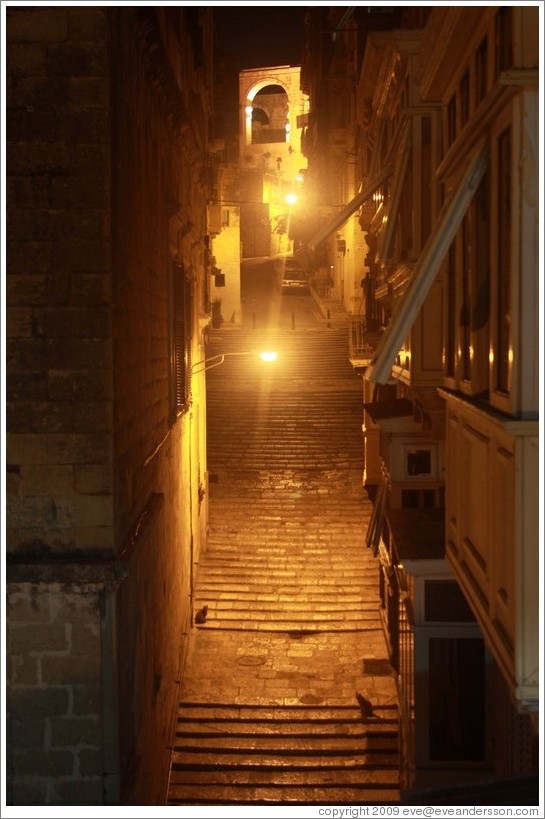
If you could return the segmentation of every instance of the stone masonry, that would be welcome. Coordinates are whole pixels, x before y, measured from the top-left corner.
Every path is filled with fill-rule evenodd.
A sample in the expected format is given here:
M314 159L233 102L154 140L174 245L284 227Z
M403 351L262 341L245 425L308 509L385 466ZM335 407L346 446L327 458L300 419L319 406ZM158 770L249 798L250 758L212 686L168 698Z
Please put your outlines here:
M201 507L197 501L200 465L189 457L199 433L186 407L173 411L173 269L183 269L191 280L195 302L184 329L197 354L207 195L204 171L211 101L211 22L207 9L12 6L6 10L7 48L7 529L7 799L17 805L161 804L165 798L170 760L169 749L183 640L190 614L190 563L199 548Z

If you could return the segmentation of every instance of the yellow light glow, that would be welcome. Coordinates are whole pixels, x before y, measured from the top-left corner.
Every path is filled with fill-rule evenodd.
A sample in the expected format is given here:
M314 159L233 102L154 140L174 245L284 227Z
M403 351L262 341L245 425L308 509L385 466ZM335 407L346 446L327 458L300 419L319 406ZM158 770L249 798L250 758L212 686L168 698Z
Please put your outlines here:
M253 108L251 105L247 105L245 109L245 112L247 116L251 116L253 112Z
M489 354L489 363L492 364L494 363L495 358L494 354L494 350L491 348L490 347Z
M293 193L290 193L285 196L285 200L288 204L292 205L296 203L298 199L297 195Z
M262 360L266 362L273 362L277 360L278 355L276 351L264 351L259 354L259 355Z
M296 181L300 183L302 183L304 180L304 176L301 174L297 174L295 178Z

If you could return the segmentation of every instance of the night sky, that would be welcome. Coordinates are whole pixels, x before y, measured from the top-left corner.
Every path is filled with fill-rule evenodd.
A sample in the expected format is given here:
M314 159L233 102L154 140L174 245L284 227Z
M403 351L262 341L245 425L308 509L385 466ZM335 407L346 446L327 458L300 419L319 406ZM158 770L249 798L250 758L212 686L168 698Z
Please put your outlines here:
M244 4L240 6L214 6L214 16L218 49L230 62L238 63L238 70L273 65L299 65L301 61L304 29L303 19L307 7L293 3L287 6L253 6Z
M213 6L216 44L215 62L216 66L215 110L218 135L230 142L238 136L238 75L242 69L282 65L301 65L304 37L304 17L307 7L296 4L285 6L253 6L244 4L239 6Z

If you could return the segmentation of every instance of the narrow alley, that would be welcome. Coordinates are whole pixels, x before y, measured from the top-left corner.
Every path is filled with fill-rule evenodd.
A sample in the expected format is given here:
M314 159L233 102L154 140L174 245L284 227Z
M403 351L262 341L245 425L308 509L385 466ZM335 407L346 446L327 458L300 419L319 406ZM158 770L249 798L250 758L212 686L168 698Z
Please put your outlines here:
M372 506L362 486L361 423L361 382L347 362L347 326L330 326L324 321L296 330L265 331L225 327L212 332L208 355L276 346L280 357L272 366L254 364L243 356L230 358L207 374L210 523L208 547L197 570L194 610L207 606L207 622L193 627L182 685L167 804L381 804L398 802L397 699L378 616L377 565L364 543ZM355 694L360 691L373 705L373 714L363 714Z
M540 141L543 4L321 5L47 4L0 2L5 64L5 264L4 459L5 705L0 815L42 818L46 805L61 813L114 816L119 805L131 814L226 815L353 813L388 816L463 807L545 815L540 670L542 666L541 342Z

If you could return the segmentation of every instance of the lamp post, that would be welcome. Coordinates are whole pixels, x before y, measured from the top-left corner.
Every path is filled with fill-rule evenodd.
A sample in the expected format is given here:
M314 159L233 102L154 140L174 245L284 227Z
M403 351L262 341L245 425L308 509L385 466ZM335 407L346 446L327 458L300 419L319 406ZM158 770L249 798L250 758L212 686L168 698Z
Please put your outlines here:
M278 357L276 351L264 351L257 353L254 351L240 351L238 352L228 352L215 355L195 363L191 368L192 374L199 373L220 365L224 363L225 359L228 357L251 355L257 355L263 361L269 363L276 361Z

